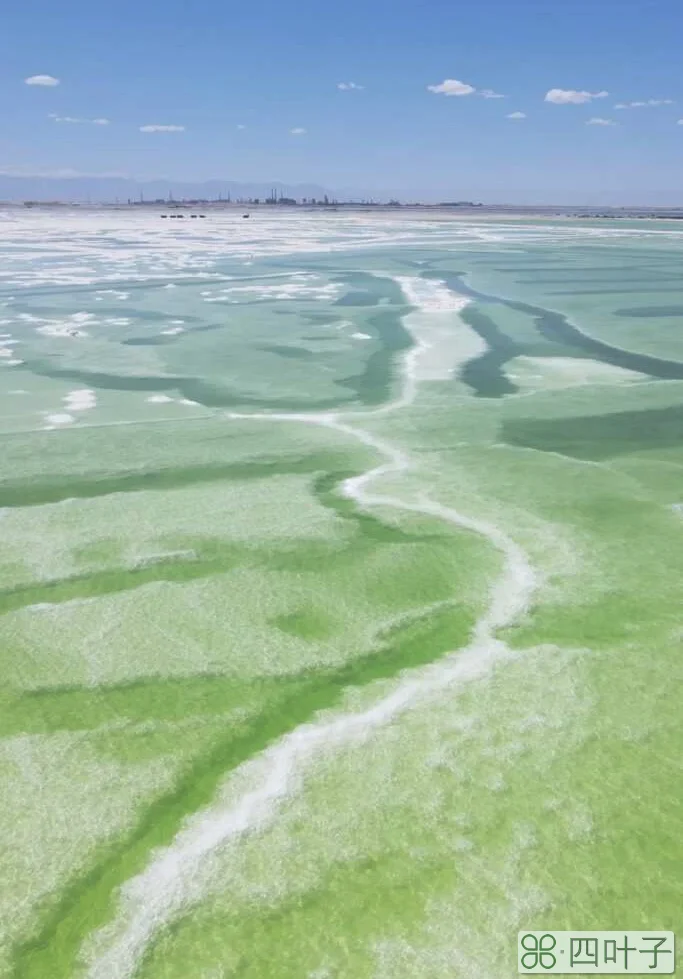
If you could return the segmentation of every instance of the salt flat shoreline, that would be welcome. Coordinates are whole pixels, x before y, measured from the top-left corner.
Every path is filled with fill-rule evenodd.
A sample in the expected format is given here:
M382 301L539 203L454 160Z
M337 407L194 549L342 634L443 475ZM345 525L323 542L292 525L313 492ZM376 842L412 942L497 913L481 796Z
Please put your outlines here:
M278 205L245 201L241 203L211 200L198 201L150 202L125 204L108 202L90 203L75 201L39 201L27 206L22 201L0 201L0 216L5 212L37 213L58 215L68 211L104 213L113 212L137 214L203 213L208 216L223 213L255 216L259 214L302 214L403 215L413 217L437 217L459 220L478 219L523 220L527 219L576 221L585 220L605 220L670 221L674 223L683 219L683 206L642 207L636 206L615 207L589 206L492 204L451 206L440 204L405 203L400 205L343 203L324 205Z

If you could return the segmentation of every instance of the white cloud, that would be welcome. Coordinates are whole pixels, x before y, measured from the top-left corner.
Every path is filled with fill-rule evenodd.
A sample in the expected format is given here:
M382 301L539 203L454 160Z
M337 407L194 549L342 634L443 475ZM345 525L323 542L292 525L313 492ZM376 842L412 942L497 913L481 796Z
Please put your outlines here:
M247 128L246 125L242 124L239 124L235 127L239 130L244 130Z
M674 100L670 99L648 99L650 100L639 101L635 101L624 103L619 103L614 106L615 109L623 110L624 109L639 107L653 107L665 105L670 105L674 104Z
M479 90L467 83L454 79L445 79L442 83L427 86L428 91L438 94L442 94L448 96L464 96L476 94L486 99L500 99L507 96L488 88Z
M587 121L586 125L607 126L616 126L617 124L612 120L604 118L598 117L593 117Z
M476 89L472 86L466 83L453 79L446 79L441 83L427 86L428 90L436 94L443 94L447 96L466 96L475 93Z
M547 92L544 101L556 104L580 104L587 103L595 99L604 98L610 94L606 91L602 91L595 93L584 91L556 89L552 89Z
M677 125L683 125L683 119L679 119L677 122Z
M60 80L52 76L40 74L28 77L24 80L27 85L31 86L54 87L60 84Z
M354 82L337 82L337 88L342 91L353 90L363 90L365 87Z
M80 124L88 124L101 126L105 126L110 124L108 119L102 118L90 119L65 116L60 116L54 113L49 114L49 116L55 123Z
M519 111L514 112L510 113L505 117L513 120L521 120L526 118L526 113Z
M290 130L290 134L295 135L301 135L306 134L307 130L305 128L299 127L295 127Z
M141 132L149 133L164 132L184 132L186 127L178 125L169 125L150 124L139 127Z

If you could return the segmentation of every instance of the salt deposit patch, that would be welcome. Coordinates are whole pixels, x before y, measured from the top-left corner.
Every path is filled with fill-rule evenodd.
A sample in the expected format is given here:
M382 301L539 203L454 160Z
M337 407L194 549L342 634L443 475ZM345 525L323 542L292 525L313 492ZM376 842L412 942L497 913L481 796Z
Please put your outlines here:
M55 324L53 325L47 325L37 328L37 332L47 336L58 337L69 337L73 338L90 336L87 332L76 329L73 325L67 324Z
M320 280L317 275L298 274L292 277L293 281L286 283L280 281L256 284L233 286L222 289L218 294L209 292L202 293L205 302L234 302L239 301L241 297L248 298L253 297L260 300L282 300L305 299L332 300L340 294L342 287L335 283L327 283L321 284L317 281L314 283L310 280Z
M408 302L423 312L442 312L446 311L459 312L469 303L469 299L454 292L443 282L437 280L398 276L394 278L401 288Z
M16 261L5 281L31 288L42 285L85 285L99 289L105 281L115 288L133 281L153 281L156 286L177 275L198 280L224 276L212 271L229 256L249 264L256 256L371 250L386 245L467 247L470 243L538 244L634 237L635 231L560 225L519 227L493 220L411 220L395 215L366 217L358 214L258 213L258 232L254 234L253 222L243 222L239 213L212 214L211 224L194 222L181 222L176 234L154 214L113 213L107 216L109 234L115 238L116 260L112 262L112 241L100 238L102 215L65 210L57 223L53 217L38 212L7 217L7 231L15 247ZM677 240L677 232L643 228L636 236ZM36 241L41 245L40 262L36 262Z
M518 387L527 389L560 388L592 384L609 385L631 383L648 379L646 375L596 360L566 357L535 357L522 355L511 360L506 366L506 374Z
M29 322L42 322L42 326L36 327L36 332L47 336L60 337L84 337L90 335L84 330L80 328L84 325L91 325L96 318L93 313L83 312L78 312L61 319L43 319L36 317L31 317Z
M69 411L84 411L95 407L97 402L96 395L92 389L76 389L69 393L64 399L65 408Z
M86 411L95 407L97 402L96 395L92 389L85 388L73 390L66 395L62 399L65 410L61 412L45 413L46 427L48 429L71 424L76 420L73 413Z
M100 320L94 313L84 312L78 312L61 318L43 318L25 314L25 321L34 324L41 324L35 327L36 332L45 336L56 337L83 338L90 335L84 327L90 328L102 324L113 326L128 326L132 321L130 317L108 317Z
M105 290L101 290L97 291L95 295L99 297L111 296L117 299L124 300L128 299L130 295L129 293L113 289L109 289Z

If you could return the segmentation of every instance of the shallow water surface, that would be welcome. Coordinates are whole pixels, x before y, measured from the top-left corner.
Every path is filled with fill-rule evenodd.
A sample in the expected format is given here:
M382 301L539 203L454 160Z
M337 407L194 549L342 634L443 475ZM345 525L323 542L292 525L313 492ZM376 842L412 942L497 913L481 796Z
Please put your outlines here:
M371 979L513 979L517 929L675 929L680 902L681 823L676 782L680 751L680 582L683 569L683 287L679 279L683 233L667 223L483 220L403 215L254 212L246 228L237 212L211 212L204 223L163 222L151 211L0 212L0 390L2 454L0 489L0 775L0 975L20 979Z

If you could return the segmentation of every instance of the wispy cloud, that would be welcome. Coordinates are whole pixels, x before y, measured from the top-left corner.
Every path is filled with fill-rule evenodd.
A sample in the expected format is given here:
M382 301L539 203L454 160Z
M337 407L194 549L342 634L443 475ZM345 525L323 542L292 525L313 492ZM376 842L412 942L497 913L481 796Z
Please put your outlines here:
M590 125L608 127L617 125L617 123L613 120L600 117L593 117L586 122L586 125Z
M342 91L357 90L363 90L364 86L351 81L352 82L341 82L337 83L337 88Z
M141 132L149 133L166 132L181 132L185 131L185 126L176 125L147 124L149 125L140 126L139 128Z
M683 125L683 119L679 119L677 122L677 125Z
M246 125L242 124L239 124L236 126L237 130L244 130L247 128Z
M442 83L427 86L428 91L437 94L442 94L448 96L465 96L470 95L476 92L475 87L467 83L454 79L445 79Z
M516 111L508 114L506 118L513 120L522 120L527 118L526 113L520 111Z
M303 135L307 133L306 129L302 127L296 127L291 129L290 130L290 134L298 136L299 135Z
M24 80L26 85L32 86L49 87L54 87L60 84L60 80L57 78L50 75L42 74L41 74L28 77Z
M52 112L49 116L55 123L80 124L86 124L102 126L106 126L110 124L109 120L105 118L99 118L91 119L66 116L60 116Z
M674 104L674 100L670 99L650 99L642 101L635 101L615 104L614 108L620 110L639 107L653 107L665 105L670 105Z
M590 102L595 99L605 98L610 94L606 91L601 91L594 93L584 91L557 89L558 88L547 91L544 101L556 104L581 104Z
M507 97L489 88L482 89L480 90L469 84L455 79L445 79L443 82L427 86L428 91L436 94L440 94L448 96L466 96L475 94L486 99L501 99Z

